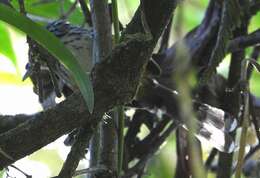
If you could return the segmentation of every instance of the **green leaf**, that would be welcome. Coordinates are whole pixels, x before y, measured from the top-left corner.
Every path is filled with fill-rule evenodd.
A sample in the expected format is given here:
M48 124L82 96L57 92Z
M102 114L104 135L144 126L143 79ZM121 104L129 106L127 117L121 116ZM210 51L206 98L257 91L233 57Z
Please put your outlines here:
M88 108L91 114L93 112L94 104L94 94L92 86L89 75L86 74L73 55L64 45L62 42L51 33L46 30L39 25L12 9L4 5L0 4L0 20L1 20L17 28L25 33L45 48L54 56L64 64L68 68L71 73L80 89L83 96L87 104Z
M15 67L17 66L17 62L15 54L13 49L12 42L10 36L10 32L9 34L8 28L6 24L2 22L0 22L0 53L4 55L11 60Z

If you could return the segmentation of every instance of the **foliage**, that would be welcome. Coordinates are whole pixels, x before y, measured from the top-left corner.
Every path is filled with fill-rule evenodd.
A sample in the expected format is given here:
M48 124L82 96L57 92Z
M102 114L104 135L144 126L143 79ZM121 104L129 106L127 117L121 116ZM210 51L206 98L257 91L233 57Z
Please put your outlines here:
M179 123L185 119L180 109L181 99L173 94L175 89L180 90L178 81L174 81L174 76L179 75L180 80L185 83L189 79L188 74L192 73L193 80L204 81L197 89L195 85L185 87L187 93L196 93L199 97L191 95L193 100L189 100L194 108L196 117L204 115L205 103L221 109L230 117L238 116L238 113L226 113L228 109L222 107L226 104L222 101L225 91L225 85L229 76L227 74L232 64L229 53L234 56L235 51L228 51L229 42L234 39L234 30L239 29L244 17L238 1L230 1L226 0L214 2L207 0L200 1L190 0L178 5L169 28L170 38L167 39L171 47L159 54L156 49L162 46L163 40L159 41L151 59L159 66L162 73L158 75L149 70L150 60L148 64L147 71L136 95L136 103L127 103L125 110L131 109L136 110L134 114L125 116L126 126L120 130L125 133L124 147L126 156L123 161L123 173L131 170L131 166L136 168L136 173L146 178L164 177L168 178L176 176L178 171L183 171L183 167L180 168L180 159L186 159L185 155L189 157L189 147L178 140L178 136L173 131ZM90 111L94 108L93 94L89 77L84 74L77 63L72 62L74 57L61 43L43 28L48 22L64 17L73 24L81 25L85 22L80 5L75 6L70 13L70 9L75 5L73 0L55 0L51 1L39 0L25 0L25 8L29 16L35 23L23 17L13 10L8 9L0 3L0 19L10 23L30 36L52 52L57 57L74 73L85 97ZM19 60L12 45L15 41L8 29L12 27L0 21L0 53L12 62L14 68L18 69ZM61 165L61 159L55 150L48 151L40 150L37 154L31 155L30 159L39 160L49 166L53 175L58 174L58 170ZM139 0L118 1L118 13L120 21L125 28L132 18L139 4ZM252 75L249 81L250 92L260 97L260 90L259 75L256 71L252 71ZM184 57L177 56L178 48L183 41L187 50L187 61L192 60L194 55L194 61L183 67L178 61L180 57L184 62ZM198 144L198 149L202 151L202 155L197 152L199 158L204 158L196 161L206 161L211 150L212 146ZM252 17L248 29L248 34L260 28L260 13ZM18 83L13 74L0 71L0 84L5 84L7 80ZM246 46L246 57L252 57L253 46ZM11 2L17 12L20 7L18 1ZM210 10L210 3L217 10L205 16ZM237 88L226 88L232 92L242 88L237 83ZM209 171L208 177L215 177L216 171ZM216 147L218 143L214 140L209 143ZM206 169L213 169L216 165L210 164ZM182 160L183 165L190 161ZM230 132L225 130L224 136ZM255 146L247 144L251 149ZM192 175L188 167L186 171ZM145 95L139 95L141 90ZM224 74L225 78L217 74ZM252 125L257 127L253 120ZM184 136L185 141L189 140ZM144 19L141 23L146 23ZM202 134L198 131L197 135ZM241 108L245 106L241 104ZM215 73L216 68L218 73ZM169 61L171 59L175 62Z

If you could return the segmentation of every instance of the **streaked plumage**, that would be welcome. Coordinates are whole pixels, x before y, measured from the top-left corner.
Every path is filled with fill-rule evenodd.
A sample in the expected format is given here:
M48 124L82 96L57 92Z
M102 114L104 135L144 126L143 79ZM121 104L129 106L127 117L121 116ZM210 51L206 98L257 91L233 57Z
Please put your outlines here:
M43 48L34 41L29 39L29 62L27 65L27 72L24 78L30 77L34 85L34 92L39 95L39 100L45 110L52 107L56 104L55 100L56 96L60 97L62 93L66 96L72 93L77 88L68 70L57 59L52 56ZM67 22L62 20L58 20L51 23L46 26L46 28L62 41L65 45L72 53L78 60L79 63L86 72L90 72L92 66L92 45L93 37L92 30L73 25Z

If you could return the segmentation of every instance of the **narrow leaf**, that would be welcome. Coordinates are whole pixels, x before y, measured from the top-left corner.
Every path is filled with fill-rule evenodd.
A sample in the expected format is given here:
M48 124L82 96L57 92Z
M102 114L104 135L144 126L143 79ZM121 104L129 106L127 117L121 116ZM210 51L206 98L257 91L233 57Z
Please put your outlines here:
M87 104L89 111L92 113L94 106L94 94L92 86L89 75L86 74L73 55L64 45L62 42L51 33L46 30L39 25L22 15L10 8L4 5L0 4L0 20L12 25L25 33L45 48L54 56L64 64L68 68L75 80L80 89L83 96Z

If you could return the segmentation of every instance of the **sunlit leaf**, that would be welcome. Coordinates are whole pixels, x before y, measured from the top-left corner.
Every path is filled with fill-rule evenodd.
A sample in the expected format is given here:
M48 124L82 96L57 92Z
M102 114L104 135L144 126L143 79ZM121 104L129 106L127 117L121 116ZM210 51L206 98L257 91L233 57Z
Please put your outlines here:
M255 95L259 97L260 95L260 91L259 93L260 89L260 83L259 85L260 77L260 76L258 72L254 71L253 70L252 76L249 83L250 85L250 91Z
M92 86L89 75L86 74L73 55L64 45L62 42L51 33L34 22L27 18L10 8L4 5L0 4L0 20L1 20L17 28L27 34L33 39L43 46L45 48L54 56L58 59L69 69L73 76L80 89L87 104L89 111L92 112L94 105L94 94Z
M259 29L260 23L260 15L259 11L256 15L251 18L249 28L249 32L252 32L258 29Z
M4 55L9 59L10 59L15 66L17 65L17 62L15 54L13 49L12 42L10 36L10 32L9 34L8 28L6 24L2 22L0 22L0 53Z

